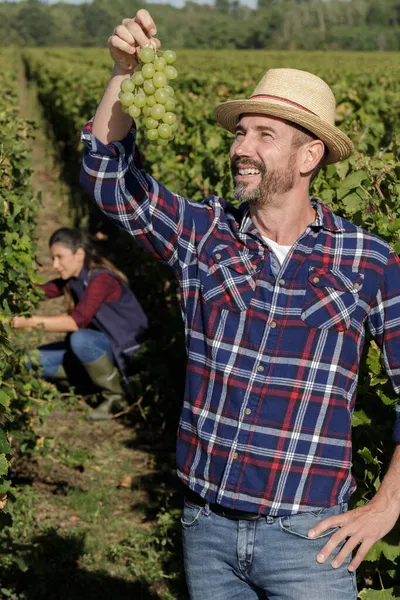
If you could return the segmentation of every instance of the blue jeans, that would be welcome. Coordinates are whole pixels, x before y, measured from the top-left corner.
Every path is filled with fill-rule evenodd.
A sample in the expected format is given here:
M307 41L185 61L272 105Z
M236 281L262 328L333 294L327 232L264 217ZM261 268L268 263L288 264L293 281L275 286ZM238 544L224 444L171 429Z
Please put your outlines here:
M234 521L211 512L208 505L201 507L185 502L182 519L183 547L186 578L191 600L357 600L357 595L355 575L347 570L350 558L337 570L331 567L332 558L323 564L317 563L316 556L325 544L332 530L315 539L307 539L307 532L321 520L347 510L347 504L286 517L264 517L256 521Z
M40 352L39 361L42 367L42 376L46 378L51 378L55 376L59 367L63 365L69 353L82 364L91 363L107 353L113 362L113 355L111 343L108 337L102 332L90 329L81 329L69 335L62 341L43 345L38 348Z

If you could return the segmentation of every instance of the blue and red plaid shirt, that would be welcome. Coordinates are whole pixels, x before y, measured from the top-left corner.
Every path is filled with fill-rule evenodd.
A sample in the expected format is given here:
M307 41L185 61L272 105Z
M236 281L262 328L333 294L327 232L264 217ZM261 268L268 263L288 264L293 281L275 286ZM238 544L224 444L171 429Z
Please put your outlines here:
M400 389L400 260L385 241L338 217L316 200L312 200L318 215L294 244L283 264L277 268L271 252L253 223L246 205L236 208L214 195L197 204L167 190L163 185L144 172L133 129L124 140L105 146L92 135L90 123L81 134L86 146L81 181L105 213L134 236L138 243L172 268L180 284L182 313L186 327L187 377L177 443L177 471L182 481L207 501L235 509L278 516L346 502L356 487L351 471L351 419L355 401L359 363L367 324L383 352L386 368L397 393ZM400 414L398 410L393 440L400 444Z

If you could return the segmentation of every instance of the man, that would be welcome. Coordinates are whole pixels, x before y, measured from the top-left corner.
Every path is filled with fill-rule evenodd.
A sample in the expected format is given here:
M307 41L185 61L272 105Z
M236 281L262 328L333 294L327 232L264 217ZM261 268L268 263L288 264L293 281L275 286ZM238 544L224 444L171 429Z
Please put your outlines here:
M400 350L397 333L400 284L399 260L386 242L341 219L308 194L310 181L322 162L331 163L347 158L354 150L351 141L334 126L335 100L329 86L312 74L290 69L267 71L250 99L227 102L216 108L217 121L235 134L230 153L235 196L242 204L237 210L215 195L198 204L170 192L144 172L135 143L135 128L118 103L119 86L137 64L137 50L151 42L158 47L155 24L147 11L142 10L116 28L108 43L115 63L113 74L93 120L93 135L89 125L83 135L86 145L82 181L106 214L133 234L140 244L171 266L180 281L188 360L186 390L178 434L177 455L178 474L185 487L185 504L182 522L186 574L191 600L249 600L265 598L284 600L356 600L355 570L373 543L392 529L400 513L400 452L397 446L389 471L374 499L368 505L347 512L347 502L355 487L351 472L351 421L365 323L383 349L387 369L397 392L400 388ZM400 421L396 422L394 441L400 443ZM353 560L350 554L360 544Z

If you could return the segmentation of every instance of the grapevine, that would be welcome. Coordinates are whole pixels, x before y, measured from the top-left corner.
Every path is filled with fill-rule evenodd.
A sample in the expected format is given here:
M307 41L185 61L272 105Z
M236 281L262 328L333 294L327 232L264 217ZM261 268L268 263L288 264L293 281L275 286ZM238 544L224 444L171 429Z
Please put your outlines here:
M159 145L164 146L174 138L174 134L177 129L177 119L174 111L176 104L174 97L174 89L168 83L177 78L178 72L173 65L176 60L176 53L171 50L159 51L150 46L140 49L139 62L131 77L123 80L121 84L119 96L123 111L135 119L142 115L147 140L155 142Z

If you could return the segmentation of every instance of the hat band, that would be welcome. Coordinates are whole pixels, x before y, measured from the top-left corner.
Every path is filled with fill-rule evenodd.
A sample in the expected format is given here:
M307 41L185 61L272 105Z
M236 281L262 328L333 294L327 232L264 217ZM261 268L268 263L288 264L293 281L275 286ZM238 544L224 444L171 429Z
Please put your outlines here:
M314 115L317 116L316 113L315 113L304 107L296 103L286 99L279 97L271 95L267 95L260 94L249 97L252 100L258 98L277 100L280 102L284 103Z

